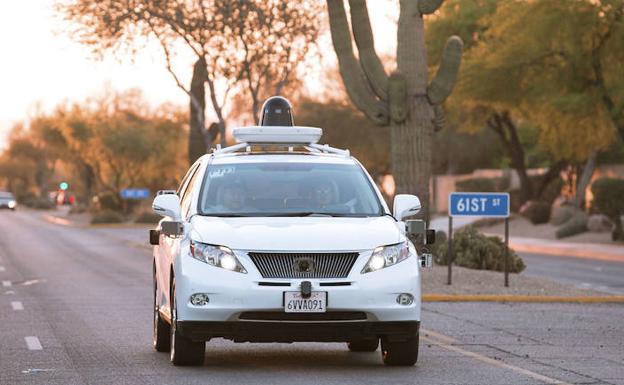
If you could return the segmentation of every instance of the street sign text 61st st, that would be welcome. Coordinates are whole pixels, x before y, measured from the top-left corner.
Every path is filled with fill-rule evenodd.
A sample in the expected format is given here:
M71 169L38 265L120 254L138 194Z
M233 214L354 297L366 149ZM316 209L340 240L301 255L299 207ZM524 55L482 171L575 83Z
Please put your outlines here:
M459 216L502 217L508 217L510 209L510 201L508 193L458 193L454 192L449 195L449 213L450 217Z
M510 197L508 193L486 193L468 192L464 193L454 192L449 195L449 223L448 240L447 263L448 269L447 284L452 284L452 263L454 259L453 252L452 232L453 230L453 217L462 216L496 217L505 218L505 254L504 261L505 287L509 286L508 270L509 264L509 249L508 245L509 241L509 225L510 203Z

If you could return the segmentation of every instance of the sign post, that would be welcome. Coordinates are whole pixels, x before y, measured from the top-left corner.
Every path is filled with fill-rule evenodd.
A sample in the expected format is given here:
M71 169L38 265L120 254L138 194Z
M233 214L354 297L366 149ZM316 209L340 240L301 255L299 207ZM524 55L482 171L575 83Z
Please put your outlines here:
M453 261L452 234L452 218L458 216L466 216L471 217L475 216L484 217L492 217L505 218L505 246L504 265L505 287L509 287L509 281L508 277L509 269L509 225L510 199L508 193L482 193L470 192L464 193L454 192L449 195L449 244L447 256L448 270L448 276L447 283L451 285L451 265Z

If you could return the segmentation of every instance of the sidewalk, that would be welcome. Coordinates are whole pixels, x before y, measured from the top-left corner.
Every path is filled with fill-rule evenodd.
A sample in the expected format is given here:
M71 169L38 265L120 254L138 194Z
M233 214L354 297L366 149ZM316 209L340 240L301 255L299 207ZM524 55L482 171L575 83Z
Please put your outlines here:
M517 252L547 255L561 256L590 259L620 262L624 262L624 246L613 244L614 245L600 243L557 240L520 236L514 236L510 229L510 247ZM458 217L453 219L453 231L457 231L463 227L470 225L482 218L478 217ZM430 221L430 228L448 233L448 217L437 217ZM498 236L502 238L501 233L490 232L486 230L486 234L490 236Z

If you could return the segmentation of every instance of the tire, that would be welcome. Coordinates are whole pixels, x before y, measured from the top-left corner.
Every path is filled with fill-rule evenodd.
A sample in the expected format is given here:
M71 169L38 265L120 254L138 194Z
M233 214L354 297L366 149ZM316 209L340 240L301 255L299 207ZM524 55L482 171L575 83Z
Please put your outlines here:
M172 311L171 317L170 350L170 361L176 366L198 366L203 365L205 356L205 341L194 341L184 337L178 332L177 325L177 311L175 287L175 278L173 278L171 286L171 307Z
M153 320L153 346L156 351L161 352L169 352L170 348L171 336L170 338L171 329L170 325L161 318L159 313L159 309L156 298L157 292L157 285L156 278L154 275L154 292L153 313L154 311Z
M382 337L381 342L382 350L381 348L382 357L384 364L390 366L412 366L418 361L419 338L419 334L417 334L404 341L390 341L387 339Z
M355 352L372 352L376 351L379 345L379 339L375 339L373 340L359 340L348 342L347 345L350 351Z

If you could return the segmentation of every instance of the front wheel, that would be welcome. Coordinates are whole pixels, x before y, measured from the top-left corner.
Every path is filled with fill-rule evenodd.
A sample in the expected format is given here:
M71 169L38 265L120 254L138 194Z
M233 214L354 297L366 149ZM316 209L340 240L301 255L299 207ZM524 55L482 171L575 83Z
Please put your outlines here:
M419 339L419 334L416 335L403 341L390 341L386 338L382 336L381 343L382 348L381 351L384 364L390 366L412 366L418 361Z
M153 345L156 351L161 352L166 352L170 351L170 337L171 329L170 325L165 322L160 316L159 312L159 308L157 300L157 288L156 277L154 277L154 288L153 317Z
M171 306L172 312L171 316L170 351L170 361L177 366L198 366L203 364L205 356L205 341L193 341L181 335L177 328L177 308L175 286L175 278L174 278L171 286Z

